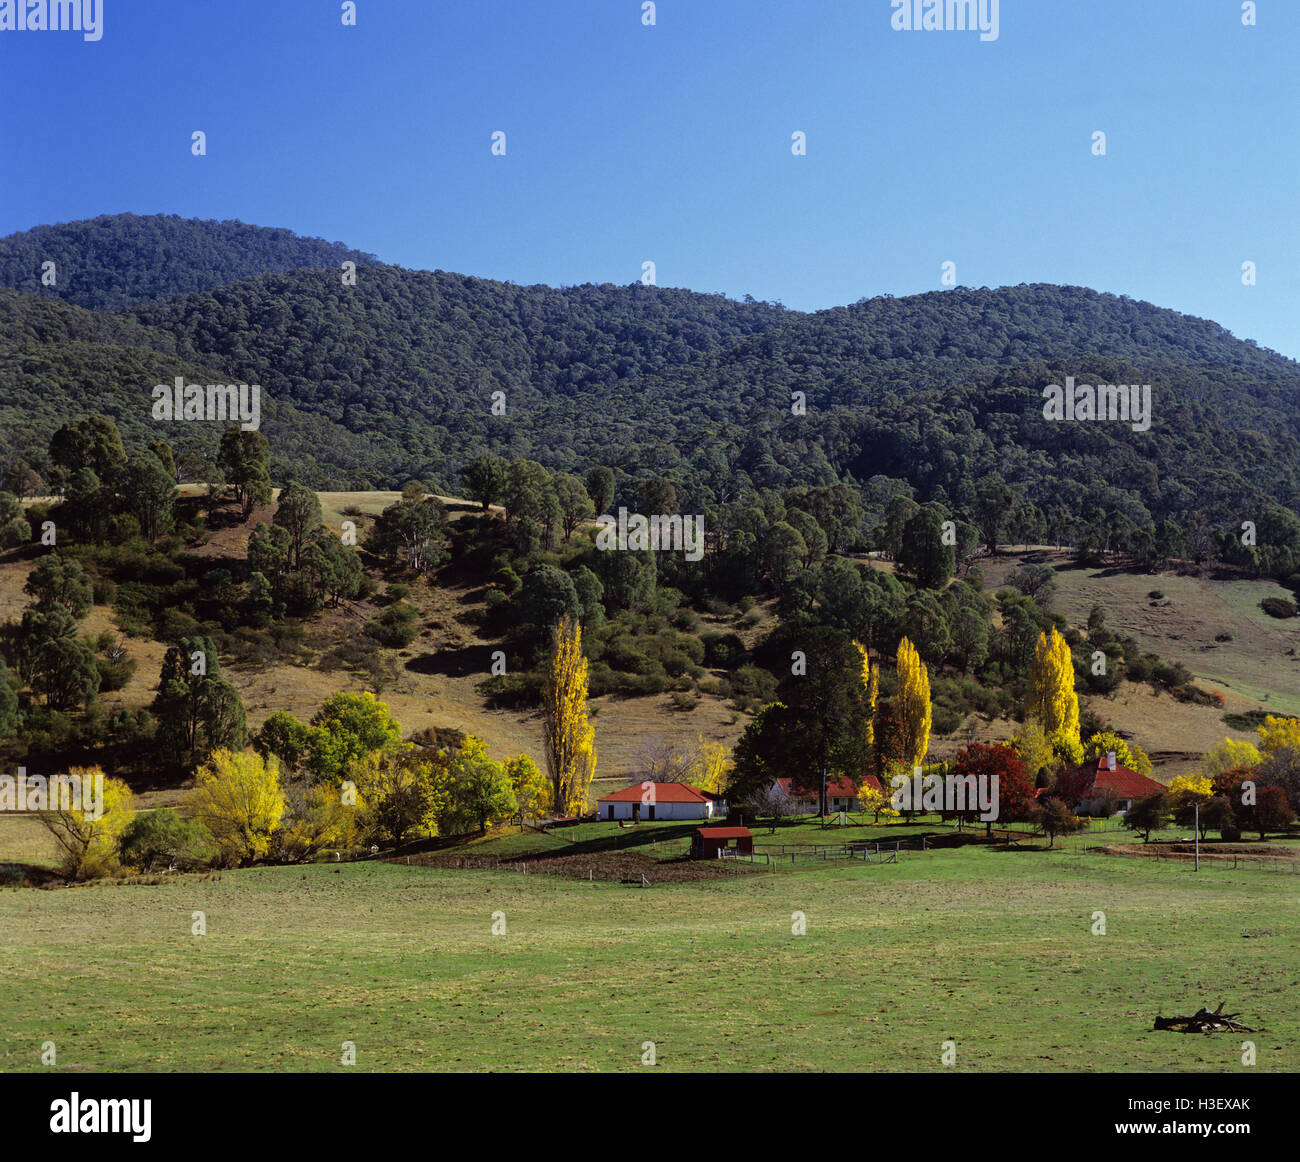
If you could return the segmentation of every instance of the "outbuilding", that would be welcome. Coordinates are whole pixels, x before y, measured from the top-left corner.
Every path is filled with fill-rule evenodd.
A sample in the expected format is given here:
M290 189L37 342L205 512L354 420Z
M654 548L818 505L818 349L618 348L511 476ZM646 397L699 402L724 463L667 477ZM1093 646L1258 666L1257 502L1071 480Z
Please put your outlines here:
M692 840L691 859L713 859L722 858L724 852L734 852L740 854L753 854L753 835L749 828L743 827L706 827L697 829Z
M714 817L715 807L714 801L694 787L678 782L637 782L622 790L598 799L598 818L602 820L637 820L642 821L710 819Z

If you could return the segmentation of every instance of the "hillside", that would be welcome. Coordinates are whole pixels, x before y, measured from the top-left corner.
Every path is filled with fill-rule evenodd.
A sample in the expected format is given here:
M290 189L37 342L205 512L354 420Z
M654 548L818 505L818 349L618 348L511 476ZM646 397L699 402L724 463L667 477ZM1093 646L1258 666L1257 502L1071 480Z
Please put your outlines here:
M870 518L899 490L967 508L979 479L991 474L1013 486L1045 523L1118 512L1140 529L1166 519L1219 521L1271 501L1295 508L1300 498L1300 365L1235 338L1215 323L1084 288L1035 285L878 298L812 314L674 289L640 286L527 287L446 273L373 266L345 288L336 269L280 269L286 264L336 266L333 255L268 234L255 254L231 250L232 225L124 217L104 231L83 223L58 228L64 241L94 236L97 257L127 284L145 286L157 232L183 229L187 248L162 266L199 266L174 280L212 284L122 312L112 326L236 382L261 382L267 395L318 419L311 439L279 462L316 489L392 488L414 476L441 492L456 491L462 466L485 450L571 472L604 462L633 482L658 474L672 481L680 501L698 511L758 489L860 482ZM1081 381L1152 384L1152 430L1134 433L1126 423L1052 424L1042 419L1042 387L1072 375ZM84 384L100 381L104 339L55 340L23 353L18 390L38 382L50 415L86 408ZM0 282L24 286L25 234L0 247ZM134 404L108 394L106 407L129 429ZM39 447L50 425L38 409L29 426ZM791 414L792 391L806 393L807 415ZM494 392L503 393L504 415L491 411ZM234 282L244 263L261 267Z
M377 258L318 238L304 238L288 230L247 225L238 221L202 221L170 215L139 215L127 213L39 227L0 239L0 287L44 295L91 309L111 310L165 296L204 290L259 273L307 268L337 268L347 259L361 265L376 264ZM55 262L55 285L44 285L43 263Z

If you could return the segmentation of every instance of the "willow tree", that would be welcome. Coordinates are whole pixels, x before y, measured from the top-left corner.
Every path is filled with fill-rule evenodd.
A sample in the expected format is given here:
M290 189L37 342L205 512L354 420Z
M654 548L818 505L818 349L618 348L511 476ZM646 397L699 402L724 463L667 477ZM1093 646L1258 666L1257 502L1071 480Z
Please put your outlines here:
M1025 716L1041 724L1048 738L1079 741L1079 701L1074 689L1074 667L1069 645L1052 625L1050 633L1040 632L1029 672L1025 706Z
M588 664L582 652L580 623L571 616L564 616L555 628L552 659L543 692L544 748L554 811L568 815L585 814L588 792L596 765L594 730L588 714Z
M897 652L897 666L898 688L894 703L901 739L901 756L910 768L921 764L927 751L931 725L931 697L928 671L916 650L907 637L902 637Z

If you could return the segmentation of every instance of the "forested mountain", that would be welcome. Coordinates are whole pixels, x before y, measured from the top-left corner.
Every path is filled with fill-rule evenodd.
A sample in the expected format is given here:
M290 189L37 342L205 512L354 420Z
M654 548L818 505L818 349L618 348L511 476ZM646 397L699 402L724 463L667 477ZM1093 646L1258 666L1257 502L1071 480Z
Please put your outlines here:
M108 315L46 314L51 304L30 296L5 296L0 324L6 404L17 394L33 401L3 422L6 456L30 448L36 465L50 433L63 418L97 408L115 415L129 439L147 423L148 388L177 374L262 385L266 409L282 426L271 438L273 464L320 488L384 487L418 477L440 491L456 491L463 466L484 450L572 472L603 462L619 471L621 498L650 475L669 479L683 508L694 511L762 489L850 482L860 486L869 527L899 492L971 511L980 480L1010 484L1045 536L1066 521L1120 513L1140 529L1166 518L1229 527L1266 501L1300 504L1300 364L1236 339L1212 322L1081 288L1035 285L874 299L809 315L762 303L646 286L525 287L451 274L372 265L346 286L332 255L326 269L274 270ZM98 252L124 285L215 276L230 251L231 224L179 223L188 247L161 271L139 269L140 257L180 220L107 218L125 238L118 253ZM1119 422L1052 423L1043 419L1041 389L1071 376L1088 383L1151 383L1152 428L1140 433ZM264 260L293 253L262 231ZM792 413L793 392L806 393L807 414ZM0 280L14 281L12 262L0 261ZM195 260L200 272L171 268Z
M152 386L183 376L188 383L225 383L228 376L209 362L178 357L175 337L125 316L90 311L41 297L0 289L0 467L22 460L45 473L50 435L67 422L98 411L115 418L128 445L140 448L161 437L175 446L184 480L208 479L221 433L219 424L158 424L151 418ZM384 455L365 437L352 434L318 416L302 413L272 393L263 393L262 428L272 445L272 465L279 479L296 472L312 475L342 473L367 478L386 470ZM324 464L316 464L322 449L328 450Z
M44 295L91 309L115 309L169 295L199 291L261 273L306 268L338 268L347 260L363 265L378 263L376 257L316 238L303 238L288 230L247 225L238 221L201 221L170 215L141 216L127 213L36 228L0 239L0 286ZM47 262L54 262L54 285L45 285L42 276Z

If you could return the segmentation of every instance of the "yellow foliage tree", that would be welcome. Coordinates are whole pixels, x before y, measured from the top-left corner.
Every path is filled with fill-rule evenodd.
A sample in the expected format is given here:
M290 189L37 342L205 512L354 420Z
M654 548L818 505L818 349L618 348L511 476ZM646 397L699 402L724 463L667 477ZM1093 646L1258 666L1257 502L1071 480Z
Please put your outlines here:
M1039 771L1045 768L1051 770L1061 764L1057 751L1040 722L1031 718L1027 718L1021 730L1012 738L1011 743L1032 779L1036 777Z
M874 765L875 725L875 717L878 697L879 675L879 666L873 667L871 664L868 649L855 640L854 644L860 653L862 661L862 679L865 691L866 708L865 751L867 758L867 769L872 769Z
M101 767L72 767L65 776L52 779L48 794L48 810L40 811L38 818L54 838L62 853L61 868L71 878L87 878L108 873L118 867L118 849L120 837L135 816L132 792L123 780L105 777ZM102 786L102 801L92 788Z
M1201 766L1201 774L1212 780L1228 771L1258 765L1262 760L1259 750L1252 743L1225 738L1204 754Z
M505 761L505 767L517 803L517 815L522 829L525 819L542 816L550 807L551 787L531 756L523 754Z
M724 794L734 766L726 748L722 743L706 741L700 733L695 742L689 745L685 759L685 770L683 781L701 790L716 794Z
M279 763L274 755L263 758L251 749L239 752L218 748L198 771L191 813L208 827L226 860L233 863L247 863L267 856L285 813L286 801L279 777Z
M1169 793L1175 797L1189 801L1194 799L1207 800L1213 796L1213 790L1211 780L1203 775L1180 775L1172 779L1168 787Z
M1126 766L1144 775L1149 775L1153 767L1150 759L1136 743L1130 743L1111 730L1106 730L1095 734L1089 738L1085 747L1085 757L1089 759L1099 759L1112 751L1116 753L1118 765Z
M868 785L862 787L858 795L859 808L865 813L872 813L877 823L883 814L886 818L898 817L899 813L892 805L890 795L887 791Z
M1074 689L1074 667L1069 645L1052 625L1050 633L1040 632L1028 678L1025 709L1025 716L1039 722L1050 739L1060 738L1077 740L1079 735L1079 701Z
M895 699L895 709L900 728L902 759L911 767L921 764L927 752L932 713L928 670L907 637L902 637L897 652L897 670L898 684Z
M1286 718L1268 715L1263 725L1257 728L1259 739L1258 749L1264 756L1273 756L1278 750L1285 749L1300 750L1300 719Z
M586 813L588 792L596 766L594 730L587 711L588 665L581 648L581 626L574 618L566 616L556 627L550 671L543 689L544 748L552 795L552 809L567 815L580 815Z

